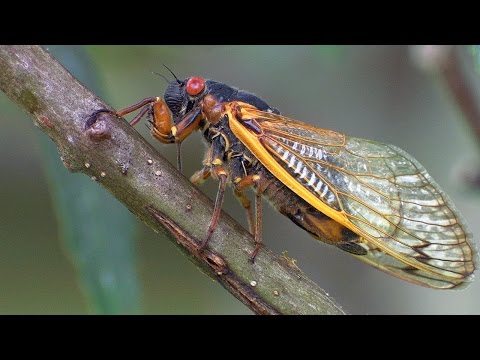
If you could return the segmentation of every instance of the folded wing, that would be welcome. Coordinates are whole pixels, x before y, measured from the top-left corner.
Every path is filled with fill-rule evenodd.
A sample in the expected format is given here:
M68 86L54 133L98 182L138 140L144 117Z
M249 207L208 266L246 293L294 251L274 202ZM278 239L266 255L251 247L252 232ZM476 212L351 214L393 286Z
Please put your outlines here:
M388 273L424 286L439 288L453 288L466 283L470 280L475 269L476 254L472 242L472 237L456 207L419 162L398 147L357 138L349 137L337 132L315 128L280 115L248 108L242 111L242 116L256 121L263 133L255 135L277 164L309 192L315 194L317 200L308 202L322 212L326 209L345 225L362 237L361 245L368 250L366 255L356 257ZM264 165L273 173L280 171L271 161L264 161ZM249 148L262 162L262 154L255 154L259 148ZM305 195L304 200L312 199Z

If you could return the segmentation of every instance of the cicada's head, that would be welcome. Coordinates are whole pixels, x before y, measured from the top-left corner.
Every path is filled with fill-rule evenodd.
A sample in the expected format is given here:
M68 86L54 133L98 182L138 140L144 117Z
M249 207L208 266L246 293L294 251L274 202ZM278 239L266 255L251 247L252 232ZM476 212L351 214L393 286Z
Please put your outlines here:
M170 82L164 94L164 99L172 114L174 123L176 124L184 118L186 114L190 112L193 109L199 106L203 98L207 93L206 81L200 77L194 76L183 80L175 79L175 81Z

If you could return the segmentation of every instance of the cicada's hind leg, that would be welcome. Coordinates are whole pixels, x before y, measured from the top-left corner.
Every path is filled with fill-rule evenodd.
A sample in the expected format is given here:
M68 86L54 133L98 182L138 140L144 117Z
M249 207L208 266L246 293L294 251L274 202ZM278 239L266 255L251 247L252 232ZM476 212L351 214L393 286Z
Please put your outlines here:
M255 234L255 228L254 215L251 206L251 201L247 196L244 191L249 185L245 186L242 184L246 184L245 180L248 176L245 163L250 163L244 157L242 153L231 151L226 155L229 160L229 165L233 191L235 196L242 206L246 211L248 224L250 233L254 236Z
M255 225L253 212L251 206L251 201L246 195L244 191L239 191L235 186L234 188L234 194L242 206L246 211L247 215L247 219L250 233L253 235L255 234Z
M245 190L250 187L256 187L255 198L255 221L253 221L253 215L250 206L250 202L247 197L248 203L248 209L246 206L251 231L254 236L255 244L255 248L250 257L252 262L254 261L259 251L263 245L262 236L262 195L263 193L261 185L261 176L254 174L256 175L248 175L238 181L235 185L235 193L241 194L240 197L241 197L240 201L244 201L246 197L244 193ZM254 226L250 225L254 223Z
M233 185L235 194L238 199L247 212L248 221L251 234L254 236L255 244L255 248L251 255L251 261L253 262L260 249L263 245L262 236L262 195L265 188L265 183L259 174L251 174L247 175L246 167L245 163L250 162L241 153L240 156L231 156L230 165ZM246 189L251 187L256 187L255 200L255 217L253 214L250 201L245 194Z
M190 177L190 181L195 185L198 186L204 183L207 179L211 177L211 171L209 166L204 166L203 168L197 171Z

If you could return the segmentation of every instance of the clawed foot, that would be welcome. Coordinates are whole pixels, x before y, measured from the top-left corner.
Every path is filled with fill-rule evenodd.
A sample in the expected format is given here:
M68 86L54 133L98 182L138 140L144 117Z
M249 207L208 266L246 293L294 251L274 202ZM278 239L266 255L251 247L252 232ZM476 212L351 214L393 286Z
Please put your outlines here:
M255 249L253 251L250 255L250 262L253 264L258 253L263 246L263 243L256 243L255 245Z
M114 115L116 115L116 113L110 110L106 109L101 109L93 112L87 119L85 123L85 130L91 127L97 120L99 114L102 113L110 113Z

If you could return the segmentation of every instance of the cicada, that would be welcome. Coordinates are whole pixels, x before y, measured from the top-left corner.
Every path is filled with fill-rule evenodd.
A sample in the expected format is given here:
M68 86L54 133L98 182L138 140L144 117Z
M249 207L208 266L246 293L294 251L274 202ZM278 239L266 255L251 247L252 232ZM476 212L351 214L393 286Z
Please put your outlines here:
M468 283L473 277L476 255L471 235L461 215L447 195L417 160L396 146L348 136L339 132L314 127L285 116L254 94L214 81L195 76L182 80L177 78L169 83L163 98L155 97L149 98L116 113L121 116L143 108L130 123L135 124L146 114L151 114L151 134L162 143L180 143L195 130L201 131L208 148L202 168L190 178L197 185L211 177L219 180L219 186L212 218L202 245L206 246L218 222L226 186L230 185L240 202L247 211L250 229L256 244L252 259L256 256L262 243L261 236L262 197L267 199L273 207L317 239L334 246L383 271L416 284L437 289L457 288ZM255 191L255 213L245 192L249 187Z

